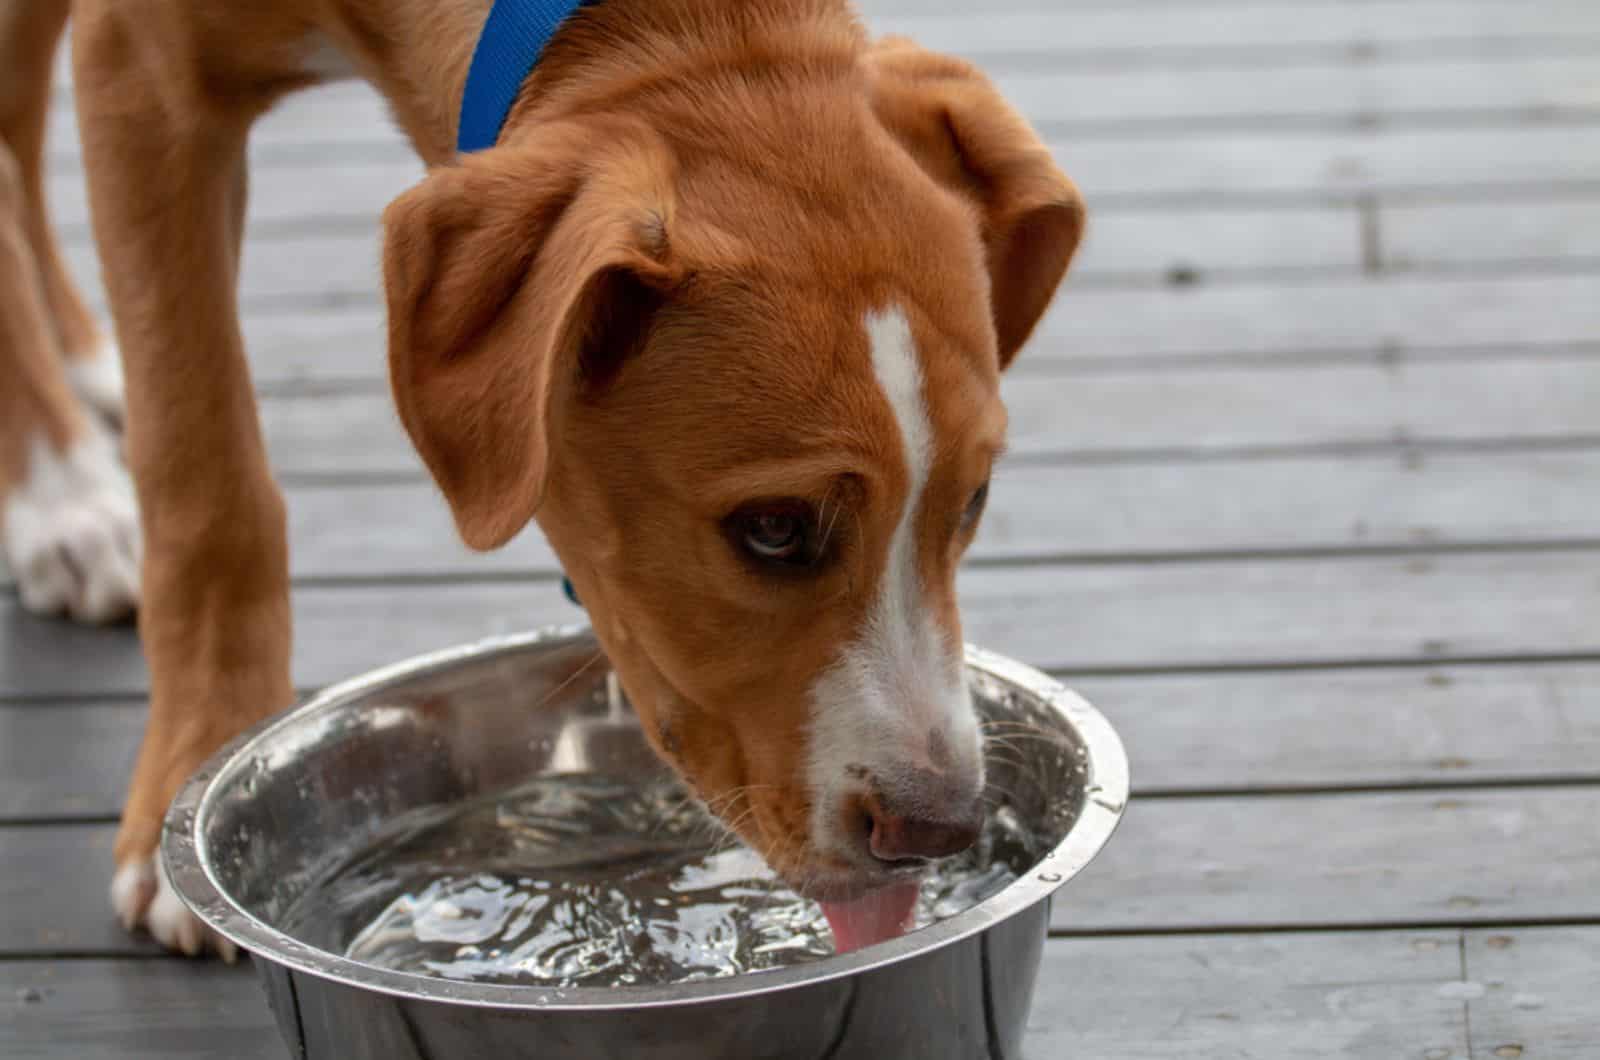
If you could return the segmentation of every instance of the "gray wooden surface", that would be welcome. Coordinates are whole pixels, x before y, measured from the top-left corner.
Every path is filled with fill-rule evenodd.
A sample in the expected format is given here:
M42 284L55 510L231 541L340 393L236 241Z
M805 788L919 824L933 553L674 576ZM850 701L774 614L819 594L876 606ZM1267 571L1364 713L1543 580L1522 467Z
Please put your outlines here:
M1585 0L998 0L982 12L944 0L872 0L873 24L978 57L1037 123L1090 199L1093 226L1077 273L1009 381L1014 448L962 587L970 637L1054 670L1107 710L1130 746L1138 798L1106 854L1061 896L1030 1025L1029 1060L1165 1058L1600 1058L1600 78L1600 7ZM561 599L549 549L531 533L491 557L464 550L399 430L385 394L376 214L420 173L369 91L347 84L291 101L260 128L241 301L273 456L288 489L295 549L296 681L307 689L418 650L580 615ZM138 736L147 677L131 632L81 630L24 616L0 580L0 1057L282 1056L250 974L167 959L114 925L103 898L116 811ZM53 116L50 189L74 269L97 283L66 81Z

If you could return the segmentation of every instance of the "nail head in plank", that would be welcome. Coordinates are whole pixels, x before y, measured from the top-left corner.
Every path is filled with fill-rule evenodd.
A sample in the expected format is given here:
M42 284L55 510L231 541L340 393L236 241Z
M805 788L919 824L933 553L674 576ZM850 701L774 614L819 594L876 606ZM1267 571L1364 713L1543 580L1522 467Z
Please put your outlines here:
M1482 989L1482 994L1468 1001L1477 1055L1489 1060L1523 1056L1527 1060L1592 1060L1600 1043L1600 1015L1597 1011L1596 970L1600 968L1600 927L1559 927L1515 930L1482 929L1465 933L1465 958L1469 980ZM1572 834L1571 841L1595 843L1600 840L1591 822L1589 832Z

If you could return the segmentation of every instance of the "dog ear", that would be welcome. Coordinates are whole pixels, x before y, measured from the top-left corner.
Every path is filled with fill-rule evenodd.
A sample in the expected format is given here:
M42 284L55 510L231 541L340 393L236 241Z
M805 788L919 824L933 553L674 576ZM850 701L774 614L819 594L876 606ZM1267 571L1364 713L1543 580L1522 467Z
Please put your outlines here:
M1085 223L1085 207L1076 186L1058 167L1035 131L1002 97L985 75L965 61L927 51L904 38L886 38L868 54L874 109L884 125L933 177L970 200L979 209L991 280L992 304L1002 369L1009 366L1049 305L1078 247Z
M400 419L452 508L461 537L474 549L491 549L507 542L534 516L542 499L563 402L586 375L600 379L643 339L652 314L679 276L669 260L670 169L659 148L628 146L625 138L598 140L592 131L555 128L528 145L506 145L435 171L385 211L384 270L388 307L391 382Z

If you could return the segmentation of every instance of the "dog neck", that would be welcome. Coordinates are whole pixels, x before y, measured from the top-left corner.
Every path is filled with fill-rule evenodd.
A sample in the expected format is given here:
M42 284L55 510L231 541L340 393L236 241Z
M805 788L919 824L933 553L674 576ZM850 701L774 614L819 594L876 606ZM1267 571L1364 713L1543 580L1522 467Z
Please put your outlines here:
M597 0L570 17L548 45L512 107L499 141L508 144L536 125L585 111L623 108L633 98L694 73L752 63L802 67L853 62L866 37L848 0ZM392 102L399 122L430 167L454 161L460 105L472 59L493 0L465 0L442 4L432 0L407 0L387 10L382 36L364 31L359 15L351 11L337 31L355 51L368 75Z

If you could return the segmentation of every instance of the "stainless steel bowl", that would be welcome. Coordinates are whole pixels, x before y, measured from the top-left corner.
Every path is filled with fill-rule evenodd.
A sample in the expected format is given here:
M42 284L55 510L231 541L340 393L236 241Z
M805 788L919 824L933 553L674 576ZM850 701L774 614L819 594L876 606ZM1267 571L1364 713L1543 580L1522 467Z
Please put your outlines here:
M185 785L168 815L162 847L167 871L179 894L205 922L252 954L291 1055L308 1060L463 1060L473 1058L677 1060L791 1060L1016 1060L1047 931L1051 896L1102 848L1119 821L1130 788L1126 756L1112 726L1082 699L1030 667L969 647L969 677L985 716L1026 724L1035 734L991 759L991 780L1049 847L1026 874L991 899L952 919L859 952L774 971L668 986L566 989L459 982L379 969L312 946L280 929L285 912L337 852L361 844L400 814L511 788L542 772L591 769L648 776L663 769L637 730L617 717L593 638L583 630L560 630L492 640L419 658L342 684L231 742Z

